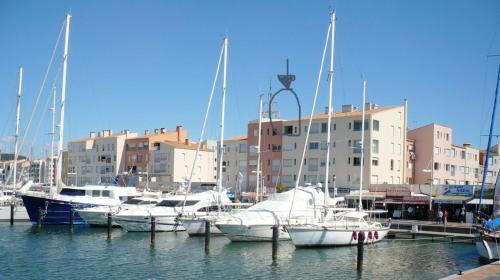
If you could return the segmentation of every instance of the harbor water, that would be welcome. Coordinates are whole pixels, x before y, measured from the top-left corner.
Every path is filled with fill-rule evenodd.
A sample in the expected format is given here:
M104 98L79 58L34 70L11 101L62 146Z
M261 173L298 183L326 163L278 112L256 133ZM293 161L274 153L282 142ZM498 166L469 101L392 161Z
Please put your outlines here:
M434 279L476 267L480 265L475 246L470 243L455 243L451 244L444 240L436 241L418 241L386 240L374 245L365 245L363 273L356 273L356 247L345 247L322 249L295 249L291 242L280 242L277 261L273 262L271 255L271 243L232 243L224 237L212 237L209 255L204 253L204 237L189 237L185 232L171 233L157 233L155 246L151 247L148 233L127 233L119 229L113 229L111 241L107 240L106 228L75 227L72 233L67 226L45 226L40 229L27 223L11 226L3 222L0 226L0 279Z

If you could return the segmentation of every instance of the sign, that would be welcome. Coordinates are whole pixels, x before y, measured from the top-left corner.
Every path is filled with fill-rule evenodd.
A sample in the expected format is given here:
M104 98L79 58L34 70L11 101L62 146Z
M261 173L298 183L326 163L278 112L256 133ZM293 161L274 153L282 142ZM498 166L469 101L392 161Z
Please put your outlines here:
M468 185L446 185L444 186L443 187L443 196L472 196L473 194L473 187Z
M402 187L396 187L394 188L390 188L386 190L386 196L389 197L402 197L411 196L411 195L410 191L406 188Z
M422 204L425 205L429 204L430 200L429 197L419 196L409 196L403 198L403 203L407 204L422 205Z
M334 193L336 197L338 197L336 196L342 197L346 196L350 194L351 189L346 187L335 187L334 189Z

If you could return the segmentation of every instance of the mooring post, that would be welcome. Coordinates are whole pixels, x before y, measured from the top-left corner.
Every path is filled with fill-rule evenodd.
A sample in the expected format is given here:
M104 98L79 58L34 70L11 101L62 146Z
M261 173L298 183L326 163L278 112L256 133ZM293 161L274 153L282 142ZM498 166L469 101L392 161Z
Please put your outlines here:
M154 246L155 244L156 225L156 218L153 216L151 216L151 238L150 243L151 241L151 246Z
M364 240L365 240L364 232L360 231L358 235L357 252L357 271L361 272L362 271L363 261Z
M412 233L412 239L415 239L416 237L416 233Z
M274 225L272 228L272 259L275 260L277 259L278 246L279 236L279 230L278 225Z
M73 230L74 228L74 216L75 212L74 208L70 208L69 221L69 226L70 230Z
M38 217L37 222L38 228L41 228L42 224L42 221L43 215L41 207L38 207Z
M107 239L110 240L111 240L112 236L112 216L111 212L108 212L107 215Z
M10 205L10 225L14 225L14 216L15 208L15 204L12 202Z
M211 226L210 220L206 219L208 220L205 220L205 253L208 254L209 254L210 246Z

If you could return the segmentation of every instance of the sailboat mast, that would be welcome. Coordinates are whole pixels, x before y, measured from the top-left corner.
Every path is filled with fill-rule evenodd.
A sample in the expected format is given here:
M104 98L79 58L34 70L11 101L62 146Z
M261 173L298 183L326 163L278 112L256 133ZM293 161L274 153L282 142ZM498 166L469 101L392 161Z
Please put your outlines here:
M63 144L64 126L65 104L66 87L67 71L68 52L69 34L70 23L71 15L66 13L65 39L64 45L62 77L61 94L60 122L59 130L58 149L57 167L56 176L57 174L56 186L60 185L62 181L62 162Z
M333 74L334 52L334 48L335 26L335 11L333 11L331 15L330 24L332 30L330 40L331 40L330 55L329 81L328 111L327 134L327 140L326 163L325 181L324 202L324 206L327 207L328 200L329 196L328 192L329 182L330 152L331 138L331 121L333 108L332 110L333 86Z
M220 167L218 170L218 182L217 186L218 190L218 215L221 211L221 203L222 181L222 173L224 140L224 133L225 111L225 106L226 88L227 66L227 57L228 43L228 39L226 36L224 39L224 45L223 72L222 97L221 112L220 135L218 162Z
M50 151L49 175L50 177L49 179L50 187L54 187L54 148L55 128L55 116L56 96L56 89L54 85L52 88L52 106L50 109L52 113L52 124L51 131L50 136L51 134Z
M362 114L361 133L361 137L360 150L361 154L360 165L360 175L359 196L359 206L358 204L359 211L361 211L363 207L362 206L362 194L364 166L364 139L365 117L365 106L366 84L366 80L363 80L362 99Z
M259 186L261 182L260 179L261 175L260 164L261 166L260 160L261 162L261 139L262 121L263 101L263 96L262 93L259 97L259 114L258 133L257 154L257 160L256 181L256 196L255 200L257 204L259 201L259 187L262 188L262 186Z
M17 99L16 118L15 139L14 151L13 174L13 186L14 190L16 189L17 185L17 170L18 148L19 129L20 113L20 105L22 93L22 85L23 73L23 69L22 65L19 69L19 77L18 86Z
M498 92L500 80L500 64L499 66L499 70L498 70L496 87L491 120L488 140L485 158L482 183L481 187L480 198L479 203L477 207L477 212L479 212L481 208L483 194L487 175L488 167L488 161L490 153L492 136L495 120L496 108L498 96Z

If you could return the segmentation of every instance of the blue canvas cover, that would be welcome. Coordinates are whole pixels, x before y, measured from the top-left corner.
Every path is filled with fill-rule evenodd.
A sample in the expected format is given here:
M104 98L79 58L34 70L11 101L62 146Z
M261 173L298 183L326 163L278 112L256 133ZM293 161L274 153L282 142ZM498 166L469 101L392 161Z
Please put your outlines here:
M497 217L492 220L486 221L484 223L484 227L490 230L500 227L500 217Z

